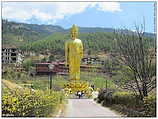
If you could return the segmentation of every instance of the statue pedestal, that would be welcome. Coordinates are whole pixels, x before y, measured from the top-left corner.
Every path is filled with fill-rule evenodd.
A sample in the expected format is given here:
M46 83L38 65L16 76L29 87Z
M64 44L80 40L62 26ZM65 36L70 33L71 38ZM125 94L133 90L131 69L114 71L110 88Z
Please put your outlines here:
M75 94L80 91L81 92L85 94L85 96L89 96L87 97L91 96L91 95L93 91L94 90L90 87L89 82L78 80L74 80L73 82L73 80L69 82L65 85L64 90L66 93L67 94Z

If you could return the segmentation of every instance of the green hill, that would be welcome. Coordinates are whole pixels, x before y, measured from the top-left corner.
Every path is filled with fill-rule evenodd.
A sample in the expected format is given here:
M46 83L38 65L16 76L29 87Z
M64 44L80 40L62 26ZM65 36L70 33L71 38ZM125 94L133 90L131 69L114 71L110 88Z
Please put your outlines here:
M47 37L43 39L32 43L28 43L22 46L21 49L26 50L28 50L38 52L46 52L44 51L49 50L53 53L59 53L63 54L64 52L64 42L70 38L69 34L68 33L64 33L56 32L58 33L54 33ZM113 44L112 46L114 40L113 39L113 33L99 32L97 33L80 33L78 37L83 41L84 50L88 52L86 53L94 53L100 51L111 51L113 46Z
M23 23L9 22L6 20L2 20L2 44L6 44L9 45L9 44L17 46L17 47L29 42L33 42L41 39L53 33L54 32L59 32L64 31L63 28L59 27L60 26L44 25L28 24Z
M64 52L64 42L70 38L69 31L71 29L63 29L62 27L58 26L48 25L44 25L30 24L22 23L10 22L6 20L2 20L2 45L15 45L16 47L20 47L21 49L26 50L34 51L38 53L48 51L55 53L63 54ZM113 47L114 37L114 29L110 28L90 27L79 27L79 36L77 37L83 41L84 49L88 54L94 53L92 54L94 54L99 51L111 51L115 48ZM151 37L156 36L150 33L146 33L146 36ZM122 31L127 32L127 29Z

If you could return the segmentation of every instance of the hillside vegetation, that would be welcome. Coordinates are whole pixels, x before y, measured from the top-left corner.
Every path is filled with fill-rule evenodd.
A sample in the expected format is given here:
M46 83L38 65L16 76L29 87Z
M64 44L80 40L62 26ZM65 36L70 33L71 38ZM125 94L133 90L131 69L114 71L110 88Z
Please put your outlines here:
M38 52L43 52L47 50L49 50L54 53L59 53L63 54L64 52L64 42L70 38L69 34L65 33L61 33L57 32L59 33L55 33L43 39L32 43L28 43L22 46L21 49L26 50ZM101 32L99 33L83 33L79 35L79 40L80 38L83 42L84 49L87 53L91 54L92 52L94 53L100 51L111 51L113 46L113 34L111 33Z
M30 42L34 42L43 38L53 33L54 32L59 32L64 30L62 28L58 26L46 25L27 24L23 23L10 22L6 20L2 20L2 38L3 44L11 45L20 46L26 43Z
M25 49L24 47L28 47L28 50L39 51L37 47L37 46L41 49L47 49L51 50L55 49L52 47L56 46L57 50L63 51L63 42L71 37L69 35L69 30L71 29L65 29L59 26L47 25L28 24L24 23L18 23L5 20L2 20L2 44L5 45L13 45L19 47L23 46L23 49ZM113 35L114 29L110 28L90 27L79 27L79 37L82 41L83 40L85 48L91 50L89 51L90 53L92 49L94 51L105 50L110 50L111 48L111 46L114 34ZM154 34L150 33L145 33L145 36L152 38L154 37ZM127 32L125 29L124 32Z

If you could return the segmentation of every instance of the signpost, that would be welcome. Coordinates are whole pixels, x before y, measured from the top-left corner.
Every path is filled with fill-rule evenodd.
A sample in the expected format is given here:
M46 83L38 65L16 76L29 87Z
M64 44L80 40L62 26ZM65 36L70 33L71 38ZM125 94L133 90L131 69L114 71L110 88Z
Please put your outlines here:
M49 87L51 91L52 89L52 78L54 66L53 64L49 64L48 66L49 70L49 83L50 87Z

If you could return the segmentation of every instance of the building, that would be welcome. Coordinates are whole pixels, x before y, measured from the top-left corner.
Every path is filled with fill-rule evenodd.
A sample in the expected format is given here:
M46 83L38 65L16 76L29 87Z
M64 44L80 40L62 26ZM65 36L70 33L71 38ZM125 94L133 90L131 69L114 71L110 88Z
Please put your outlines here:
M13 46L2 46L2 63L5 64L16 63L20 61L23 61L22 58L23 60L23 56L21 51L15 47Z
M90 64L99 65L97 64L101 65L104 65L105 64L103 60L102 62L99 58L95 58L89 57L87 58L82 58L82 64Z

